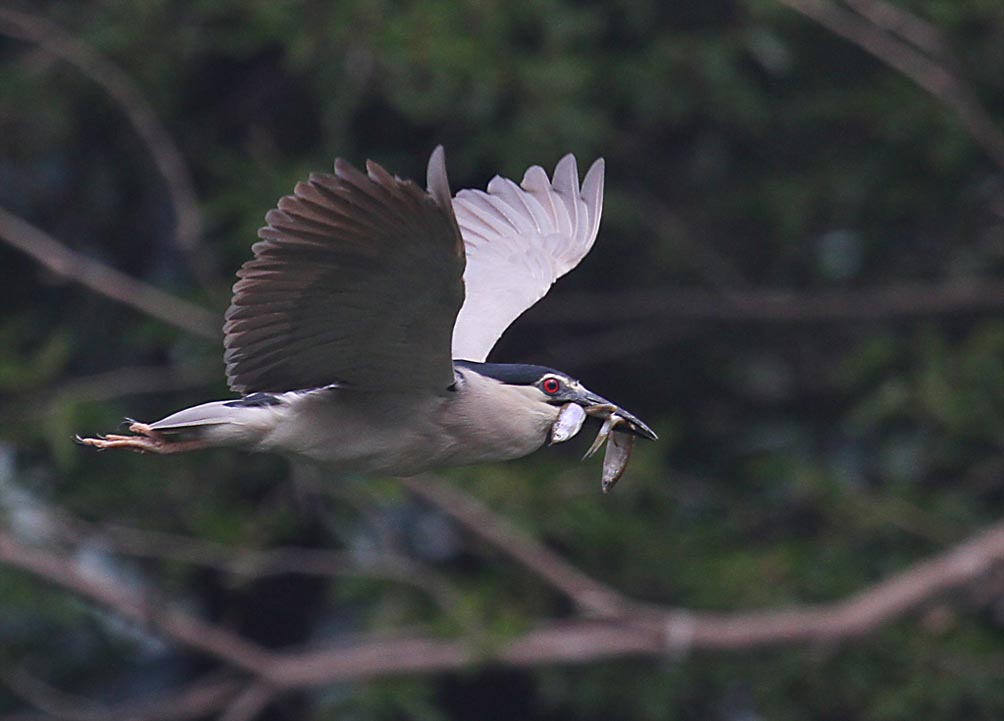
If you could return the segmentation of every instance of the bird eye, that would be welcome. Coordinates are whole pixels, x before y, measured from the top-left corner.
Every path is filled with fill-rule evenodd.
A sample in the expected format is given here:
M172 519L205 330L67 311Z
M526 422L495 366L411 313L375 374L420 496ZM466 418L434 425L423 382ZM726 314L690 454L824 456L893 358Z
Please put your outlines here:
M543 380L541 387L544 392L549 395L555 395L561 388L561 384L556 378L550 377Z

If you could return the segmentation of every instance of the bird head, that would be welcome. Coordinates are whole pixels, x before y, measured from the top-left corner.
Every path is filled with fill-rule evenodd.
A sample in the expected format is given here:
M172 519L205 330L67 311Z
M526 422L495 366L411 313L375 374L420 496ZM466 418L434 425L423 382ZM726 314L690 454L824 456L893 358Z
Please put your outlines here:
M582 407L587 415L605 420L615 414L625 421L618 427L627 432L651 440L657 440L657 434L636 416L620 406L595 393L582 385L579 381L559 371L547 369L534 384L543 396L545 402L560 406L570 403L574 403Z
M623 419L617 429L651 440L657 440L657 434L636 416L625 409L588 389L577 380L560 371L542 365L479 363L465 361L454 361L455 365L469 368L482 375L490 377L508 385L516 385L536 389L529 396L533 401L559 407L572 403L581 406L587 415L604 421L614 415Z

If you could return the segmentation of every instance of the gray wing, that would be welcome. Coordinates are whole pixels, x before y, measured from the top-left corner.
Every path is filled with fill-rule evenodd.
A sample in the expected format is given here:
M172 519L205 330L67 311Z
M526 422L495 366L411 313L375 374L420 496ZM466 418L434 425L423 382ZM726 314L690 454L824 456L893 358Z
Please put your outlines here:
M332 383L372 390L442 390L454 382L450 343L455 319L464 297L462 281L464 250L452 209L441 146L429 158L428 193L412 182L393 177L377 164L368 161L366 175L341 159L335 161L335 174L313 174L266 215L267 226L258 231L262 240L253 246L254 258L241 267L224 327L228 386L243 394L261 391L278 392L324 386Z
M589 251L597 235L602 210L604 163L600 158L591 166L580 188L576 160L567 154L558 164L550 181L542 167L534 166L527 170L520 185L497 176L489 183L487 191L461 190L454 199L454 207L465 245L467 261L464 277L466 299L457 319L452 344L454 358L483 362L500 336L515 319L545 295L555 281L575 267Z

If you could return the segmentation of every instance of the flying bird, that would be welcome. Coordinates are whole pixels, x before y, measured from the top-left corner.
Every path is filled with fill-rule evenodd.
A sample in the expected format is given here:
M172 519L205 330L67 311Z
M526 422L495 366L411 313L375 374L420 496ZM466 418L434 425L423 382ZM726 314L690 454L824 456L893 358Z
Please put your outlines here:
M131 434L76 439L95 448L170 454L219 445L302 455L344 470L409 475L435 468L511 460L576 435L589 415L604 421L591 452L609 438L603 490L616 482L626 465L635 436L656 440L656 434L635 416L591 391L567 373L543 366L484 362L503 331L587 255L598 234L603 198L604 160L596 159L580 184L575 157L566 154L549 178L540 166L529 167L520 184L496 175L485 190L463 190L451 197L441 145L429 158L426 190L369 161L365 173L338 158L332 174L313 174L269 211L250 260L241 267L223 329L228 386L242 397L189 407L150 424L129 420Z

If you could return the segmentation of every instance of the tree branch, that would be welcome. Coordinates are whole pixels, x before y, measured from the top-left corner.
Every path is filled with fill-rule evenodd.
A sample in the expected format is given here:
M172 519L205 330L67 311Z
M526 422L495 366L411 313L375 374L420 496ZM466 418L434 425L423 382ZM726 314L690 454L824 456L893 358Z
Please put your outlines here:
M891 320L1004 310L1004 284L979 280L933 284L901 283L869 288L813 292L766 290L719 291L654 289L600 293L567 293L547 300L548 314L529 314L523 322L540 324L618 322L656 318L679 321L762 322L807 322L865 320ZM55 274L81 284L99 294L195 334L209 338L219 338L220 324L212 313L70 249L36 227L0 207L0 239L34 258ZM655 335L664 336L668 328Z
M92 602L100 604L128 620L150 628L176 643L220 660L231 666L264 678L268 678L271 655L256 644L246 641L224 629L210 625L178 611L156 608L134 593L118 587L107 579L98 579L82 573L73 562L56 554L21 544L9 534L0 529L0 561L34 575Z
M566 293L546 301L548 312L528 315L525 321L545 325L554 324L620 322L656 318L675 321L778 322L789 323L835 321L894 320L1004 310L1004 283L973 279L932 284L920 283L897 283L873 287L810 292L783 290L706 291L702 290L657 288L642 290Z
M71 64L105 91L120 108L148 149L155 166L165 182L172 204L176 222L175 237L178 246L186 255L190 267L205 289L211 292L215 287L209 264L200 244L201 216L192 181L183 156L151 107L125 74L114 64L92 47L43 17L7 8L0 8L0 33L37 45L46 52Z
M0 208L0 239L36 260L56 275L81 284L95 292L193 334L216 340L221 334L219 321L213 314L196 305L175 297L153 286L114 269L68 248L43 231L5 209Z
M164 365L153 366L124 367L91 375L74 377L46 393L40 406L51 405L66 401L83 402L107 401L127 396L180 391L209 385L220 381L219 368Z
M252 683L241 693L232 702L219 717L219 721L253 721L268 705L276 696L275 690L265 683Z
M216 658L255 677L276 691L393 675L423 673L461 668L480 661L519 666L585 662L626 656L678 654L696 650L736 651L801 643L834 643L862 636L937 597L975 582L1004 562L1004 523L1000 523L928 560L922 562L843 601L828 604L751 612L713 613L639 606L625 599L622 606L641 609L627 617L551 622L494 647L485 647L485 639L442 640L422 637L369 639L317 651L272 653L223 629L214 627L175 611L148 609L131 593L81 575L72 562L45 551L26 547L0 532L0 560L110 609L129 620L146 624L167 639Z
M508 520L496 514L478 500L451 487L441 478L417 477L402 477L398 480L414 494L447 515L473 534L506 555L571 599L581 610L598 617L621 617L630 610L632 604L618 592L587 575L532 537L520 531Z
M844 0L846 5L862 16L868 19L874 26L895 34L929 55L947 61L952 59L950 50L935 26L905 9L883 0Z
M862 8L860 16L826 0L777 0L782 4L815 21L832 32L850 41L909 78L953 111L973 139L999 167L1004 168L1004 135L965 82L938 57L929 57L916 48L930 51L930 37L919 37L916 29L924 25L917 18L906 30L904 18L913 17L904 9L896 9L897 32L916 44L918 48L912 47L887 31L888 22L879 23L879 3L854 2L855 7Z
M460 668L479 661L515 666L533 666L558 663L581 663L626 656L678 654L699 650L735 651L803 643L834 643L860 637L945 593L962 588L982 578L1004 560L1004 523L994 526L934 558L922 562L843 601L821 605L745 613L717 614L671 609L648 609L635 618L556 622L521 635L495 649L477 654L469 641L446 641L420 638L367 641L323 651L287 655L273 667L276 681L287 687L307 686L397 674L440 671Z
M261 550L235 547L178 534L117 525L88 523L63 511L47 511L48 516L59 536L75 544L95 540L118 555L178 562L216 570L231 575L258 579L270 576L290 574L326 577L352 577L378 579L408 585L421 591L447 612L459 602L459 593L442 577L431 569L402 554L390 552L376 552L364 557L340 551L298 547L278 547Z
M0 721L51 721L56 718L65 721L179 721L202 717L225 707L242 689L241 683L234 679L203 679L182 688L112 705L100 704L61 692L17 669L0 671L0 680L16 695L40 712L18 712L0 716Z

